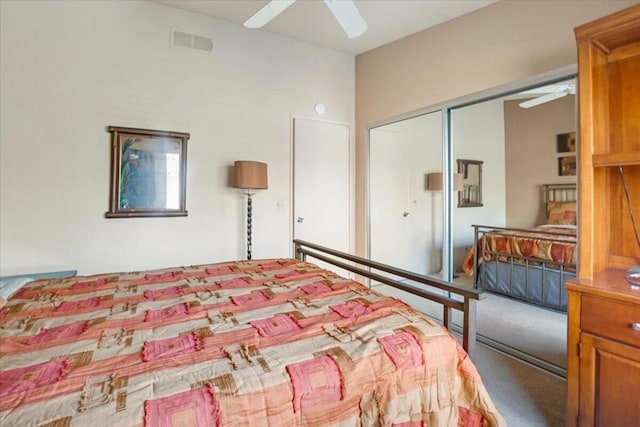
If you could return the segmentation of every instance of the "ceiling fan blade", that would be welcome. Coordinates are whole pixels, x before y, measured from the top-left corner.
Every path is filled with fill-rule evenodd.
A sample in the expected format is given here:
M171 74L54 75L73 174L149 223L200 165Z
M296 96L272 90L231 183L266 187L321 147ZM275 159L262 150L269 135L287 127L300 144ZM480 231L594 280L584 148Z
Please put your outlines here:
M352 39L362 35L367 30L368 26L360 14L357 8L352 0L323 0L334 16L349 38Z
M293 4L297 0L272 0L250 18L245 21L243 25L248 28L254 29L261 28L286 9Z
M568 88L563 90L552 93L547 94L521 103L518 105L522 108L530 108L568 95L570 92Z

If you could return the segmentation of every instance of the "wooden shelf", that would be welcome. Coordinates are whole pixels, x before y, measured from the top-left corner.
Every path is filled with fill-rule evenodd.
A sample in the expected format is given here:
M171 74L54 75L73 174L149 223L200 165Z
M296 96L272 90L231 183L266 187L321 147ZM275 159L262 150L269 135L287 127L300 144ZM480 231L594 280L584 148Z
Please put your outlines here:
M635 151L633 152L629 152L606 154L593 154L592 159L593 167L606 167L625 166L629 166L640 165L640 151Z
M640 263L640 253L629 211L640 212L640 114L640 4L581 26L575 29L578 52L580 138L579 165L579 276L565 283L568 293L567 397L566 427L606 425L616 426L637 425L640 415L637 397L640 392L640 334L631 323L640 322L640 290L626 281L626 270ZM621 174L616 166L624 166ZM624 379L620 379L620 372L624 372Z

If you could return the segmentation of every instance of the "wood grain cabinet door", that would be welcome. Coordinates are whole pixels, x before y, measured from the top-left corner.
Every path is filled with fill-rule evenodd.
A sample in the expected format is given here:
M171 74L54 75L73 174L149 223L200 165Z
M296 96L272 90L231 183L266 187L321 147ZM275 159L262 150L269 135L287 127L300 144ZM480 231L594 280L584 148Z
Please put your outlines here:
M612 427L619 426L640 426L640 349L601 338L583 332L581 341L582 345L580 364L580 409L578 426L588 426Z

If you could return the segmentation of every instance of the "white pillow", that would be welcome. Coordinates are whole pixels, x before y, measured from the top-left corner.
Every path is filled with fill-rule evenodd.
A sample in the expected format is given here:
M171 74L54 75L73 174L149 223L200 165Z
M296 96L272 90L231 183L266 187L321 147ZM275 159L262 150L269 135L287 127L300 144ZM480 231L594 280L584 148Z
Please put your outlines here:
M0 298L8 299L16 292L26 284L33 281L35 279L28 277L18 277L20 278L6 279L0 281Z

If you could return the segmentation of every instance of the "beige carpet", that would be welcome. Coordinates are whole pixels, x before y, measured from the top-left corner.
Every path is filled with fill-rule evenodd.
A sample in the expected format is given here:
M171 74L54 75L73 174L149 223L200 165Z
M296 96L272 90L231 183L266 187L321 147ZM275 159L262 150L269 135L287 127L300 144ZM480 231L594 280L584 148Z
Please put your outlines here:
M560 427L565 425L566 403L566 383L563 379L484 346L478 344L475 363L478 370L493 402L506 421L509 427L538 427L543 426Z
M486 299L478 303L478 313L477 317L478 333L495 341L560 367L566 370L567 317L565 313L549 310L508 298L487 293ZM454 316L454 322L461 324L461 316Z
M502 296L498 294L485 293L487 298L479 303L478 310L478 327L481 334L490 339L509 346L557 366L566 372L566 362L567 318L566 313L544 308L515 299ZM454 282L464 285L472 286L472 278L461 274ZM458 315L457 320L459 325L462 316Z

